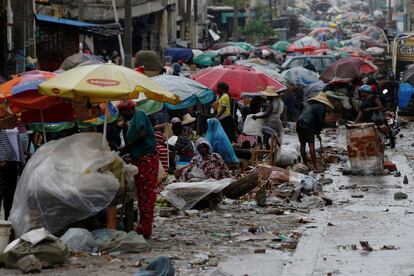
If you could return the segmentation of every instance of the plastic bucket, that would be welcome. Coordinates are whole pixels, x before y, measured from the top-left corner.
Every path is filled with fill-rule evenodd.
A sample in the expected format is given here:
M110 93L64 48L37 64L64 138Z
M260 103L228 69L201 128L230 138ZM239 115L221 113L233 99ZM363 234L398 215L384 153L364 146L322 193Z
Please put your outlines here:
M10 233L11 233L12 225L10 221L0 220L0 253L2 253L9 243Z

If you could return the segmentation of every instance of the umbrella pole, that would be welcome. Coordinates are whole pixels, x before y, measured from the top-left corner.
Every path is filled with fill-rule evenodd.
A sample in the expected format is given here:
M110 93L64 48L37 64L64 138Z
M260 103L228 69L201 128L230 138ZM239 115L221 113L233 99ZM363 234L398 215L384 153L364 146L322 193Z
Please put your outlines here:
M45 126L44 117L43 110L40 110L40 114L42 127L42 131L44 143L47 143L47 140Z
M106 141L107 128L108 118L108 101L106 101L105 104L105 110L104 123L103 134L103 138L102 143L103 147L105 147Z

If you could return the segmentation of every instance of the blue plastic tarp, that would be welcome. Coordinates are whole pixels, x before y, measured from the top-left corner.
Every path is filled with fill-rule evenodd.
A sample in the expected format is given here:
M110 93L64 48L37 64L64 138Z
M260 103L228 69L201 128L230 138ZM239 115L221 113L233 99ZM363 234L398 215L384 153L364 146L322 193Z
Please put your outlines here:
M192 57L193 59L193 54L192 49L188 48L167 48L165 51L164 56L169 56L172 58L172 62L176 62L180 60L181 58L184 62L188 62Z
M406 108L408 107L413 94L414 94L414 89L412 85L408 83L401 83L398 90L398 106L401 108Z

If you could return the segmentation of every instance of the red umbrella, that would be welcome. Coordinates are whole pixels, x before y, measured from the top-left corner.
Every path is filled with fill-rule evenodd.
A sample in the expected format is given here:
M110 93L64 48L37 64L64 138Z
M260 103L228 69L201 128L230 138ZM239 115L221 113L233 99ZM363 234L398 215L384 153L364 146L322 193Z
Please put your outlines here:
M267 87L272 86L278 91L282 90L287 88L282 83L277 80L272 78L264 73L255 70L249 67L238 65L232 65L228 66L217 66L208 68L193 75L191 78L205 85L214 91L218 90L216 85L220 82L226 82L229 86L229 93L232 98L239 99L242 94L256 93L265 90Z
M377 67L372 63L368 61L364 60L360 58L354 58L350 57L352 58L347 58L341 59L334 63L329 66L326 70L321 76L320 79L326 82L346 82L350 81L355 78L357 78L368 75L377 71Z

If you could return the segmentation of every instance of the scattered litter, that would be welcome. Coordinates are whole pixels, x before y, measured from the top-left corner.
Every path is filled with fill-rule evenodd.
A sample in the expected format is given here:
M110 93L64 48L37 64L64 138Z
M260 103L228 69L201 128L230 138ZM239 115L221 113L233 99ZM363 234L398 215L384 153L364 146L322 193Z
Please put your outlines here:
M368 241L360 241L360 243L362 247L363 250L366 251L373 251L373 248L370 246Z
M208 255L203 253L195 255L195 256L196 257L188 262L192 265L202 265L206 263L209 259Z
M315 196L307 196L303 198L302 197L301 202L294 202L293 205L298 208L306 209L306 208L310 209L317 208L321 208L325 206L325 204L324 200L319 197Z
M123 254L128 253L138 253L150 250L150 245L146 241L143 236L139 235L134 231L127 233L123 231L119 231L106 229L100 229L92 232L97 244L97 248L99 252L118 253L118 252Z
M169 258L165 256L159 256L152 261L144 268L140 271L134 274L134 276L146 276L150 275L165 276L174 276L175 274L175 270L173 266L172 265L170 258Z
M69 228L65 233L60 239L67 244L71 251L76 252L83 252L90 253L94 252L94 248L96 247L96 243L95 239L92 234L92 233L85 229L81 228Z
M407 194L406 194L402 192L396 192L394 195L394 199L397 200L403 200L408 198Z
M26 256L21 259L16 263L16 267L25 273L40 272L41 272L42 268L42 264L38 258L36 258L36 256L32 254Z
M405 174L403 181L403 184L408 184L409 180L408 182L408 178Z
M393 245L385 245L380 249L383 250L397 250L397 248Z

